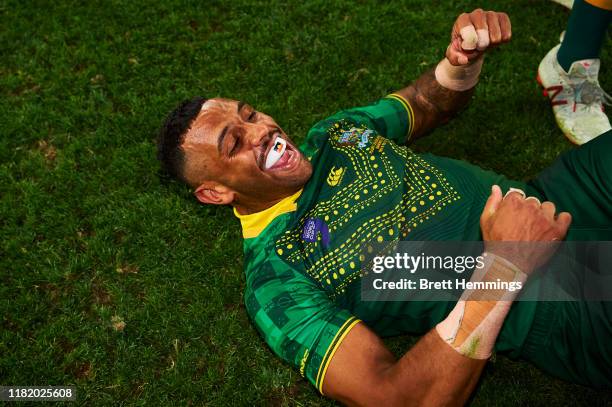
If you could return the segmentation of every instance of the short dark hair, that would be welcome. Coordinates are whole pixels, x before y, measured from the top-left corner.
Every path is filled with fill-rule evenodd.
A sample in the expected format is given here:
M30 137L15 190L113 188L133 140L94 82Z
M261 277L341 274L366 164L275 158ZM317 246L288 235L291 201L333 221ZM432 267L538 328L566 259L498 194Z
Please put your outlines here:
M184 101L168 115L165 122L160 130L157 142L157 158L160 160L163 170L170 176L181 181L186 182L184 174L184 153L181 147L187 132L200 111L202 106L207 99L197 96Z

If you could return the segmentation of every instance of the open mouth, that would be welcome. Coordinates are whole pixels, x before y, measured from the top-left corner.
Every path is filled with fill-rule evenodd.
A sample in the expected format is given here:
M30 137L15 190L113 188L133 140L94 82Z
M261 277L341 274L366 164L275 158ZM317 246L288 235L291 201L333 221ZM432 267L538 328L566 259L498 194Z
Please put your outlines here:
M278 134L271 143L271 147L269 149L265 158L264 171L274 171L286 169L292 167L296 160L297 156L296 152L290 144Z

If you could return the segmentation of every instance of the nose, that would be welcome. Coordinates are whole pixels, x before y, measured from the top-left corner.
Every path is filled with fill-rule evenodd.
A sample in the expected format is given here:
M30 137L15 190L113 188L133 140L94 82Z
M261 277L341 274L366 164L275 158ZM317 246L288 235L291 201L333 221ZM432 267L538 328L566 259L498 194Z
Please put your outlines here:
M258 123L252 123L247 126L247 133L250 144L255 147L258 147L267 142L272 133L273 129L268 126L264 124Z

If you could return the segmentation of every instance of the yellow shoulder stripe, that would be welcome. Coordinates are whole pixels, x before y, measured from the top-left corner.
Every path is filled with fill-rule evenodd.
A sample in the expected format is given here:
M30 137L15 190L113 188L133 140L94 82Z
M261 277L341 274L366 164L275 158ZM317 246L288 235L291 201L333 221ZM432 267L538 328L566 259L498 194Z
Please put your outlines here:
M241 223L243 235L244 238L252 238L256 237L277 217L285 213L292 212L297 209L297 205L295 202L299 197L303 191L301 188L299 191L292 195L285 198L271 207L256 213L245 215L240 214L234 207L234 215L239 218Z
M414 122L414 113L409 101L399 94L394 93L387 96L389 98L399 101L406 110L408 115L408 128L406 142L410 140L412 135Z
M316 387L323 396L323 384L327 370L332 359L339 346L350 331L355 325L361 321L355 317L350 317L341 327L330 344L326 352L318 371L316 381Z

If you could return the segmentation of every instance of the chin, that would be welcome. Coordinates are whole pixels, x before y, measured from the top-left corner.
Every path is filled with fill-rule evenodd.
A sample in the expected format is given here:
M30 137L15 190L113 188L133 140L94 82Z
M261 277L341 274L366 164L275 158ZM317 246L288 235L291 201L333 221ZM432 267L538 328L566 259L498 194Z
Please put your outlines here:
M307 183L310 178L312 174L312 167L309 161L304 159L303 163L289 176L282 180L282 186L294 192L303 187Z
M301 186L305 185L308 181L312 175L312 171L313 172L311 163L302 156L302 162L299 169L298 174L296 174L296 184L299 184Z

